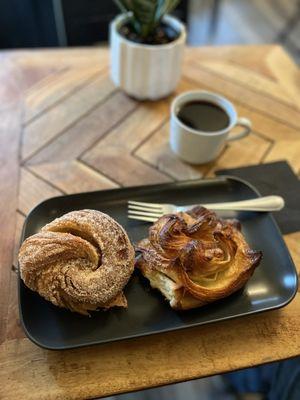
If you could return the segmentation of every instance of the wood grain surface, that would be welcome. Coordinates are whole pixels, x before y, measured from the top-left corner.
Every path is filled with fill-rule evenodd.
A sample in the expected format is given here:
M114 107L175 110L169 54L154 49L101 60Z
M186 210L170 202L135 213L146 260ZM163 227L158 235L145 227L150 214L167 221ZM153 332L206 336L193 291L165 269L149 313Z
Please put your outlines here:
M296 356L300 354L300 298L298 293L293 301L283 309L262 314L176 332L70 351L57 352L41 349L27 339L20 326L17 305L17 286L16 257L21 229L26 214L41 200L61 194L213 176L214 170L286 159L299 175L300 129L300 72L280 46L237 46L232 47L186 49L182 79L176 91L170 98L156 102L136 102L114 87L109 78L109 55L107 49L70 49L4 52L1 56L0 89L0 175L1 190L0 219L2 230L0 245L0 399L84 399L104 396L202 377ZM189 89L206 89L222 93L233 101L240 115L250 118L253 123L253 133L243 140L230 143L215 162L200 166L192 166L182 162L170 151L168 143L169 119L168 115L169 105L174 95ZM300 231L284 236L299 271L300 267Z

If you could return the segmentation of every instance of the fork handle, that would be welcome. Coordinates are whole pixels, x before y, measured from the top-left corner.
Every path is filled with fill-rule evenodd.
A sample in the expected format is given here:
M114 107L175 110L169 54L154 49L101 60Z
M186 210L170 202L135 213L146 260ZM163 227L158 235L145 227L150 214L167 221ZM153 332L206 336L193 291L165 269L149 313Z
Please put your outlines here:
M279 196L273 196L269 196L261 197L249 200L230 202L221 203L203 204L203 206L211 210L217 210L221 211L225 210L238 211L256 211L263 212L274 211L278 211L283 208L285 203L283 198ZM191 204L190 206L178 207L178 210L183 211L187 211L196 206Z

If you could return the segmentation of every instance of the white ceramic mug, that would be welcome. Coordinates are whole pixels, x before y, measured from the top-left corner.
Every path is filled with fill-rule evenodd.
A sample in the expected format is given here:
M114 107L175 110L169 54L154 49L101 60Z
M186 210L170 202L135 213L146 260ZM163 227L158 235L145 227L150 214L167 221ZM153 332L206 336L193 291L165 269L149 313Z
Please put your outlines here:
M173 101L171 107L170 138L171 149L182 159L187 162L193 164L202 164L211 161L217 157L225 145L227 141L231 141L240 139L248 135L251 131L251 122L247 119L238 117L235 108L231 102L222 96L215 93L204 91L189 91L177 96ZM187 103L192 101L203 101L211 103L220 107L225 111L229 118L229 123L227 127L221 130L208 132L197 130L189 127L179 120L177 115L180 109ZM229 134L233 127L238 125L243 127L242 131L229 136Z

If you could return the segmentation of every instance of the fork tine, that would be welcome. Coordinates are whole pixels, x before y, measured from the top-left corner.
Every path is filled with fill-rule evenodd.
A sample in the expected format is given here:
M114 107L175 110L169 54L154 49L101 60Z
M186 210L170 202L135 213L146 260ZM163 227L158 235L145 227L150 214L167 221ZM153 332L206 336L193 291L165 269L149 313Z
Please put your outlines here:
M156 212L160 212L160 213L162 212L162 208L155 208L147 207L132 205L128 205L128 210L137 210L141 211Z
M133 201L129 200L128 203L130 205L134 205L138 206L154 208L159 208L160 210L161 206L162 205L155 203L141 202Z
M156 218L150 217L146 217L134 216L128 215L128 218L131 219L144 221L149 222L154 222L158 219Z
M136 215L141 216L146 216L160 218L158 217L162 216L162 213L149 212L139 211L133 211L129 210L128 215L132 215L132 216Z

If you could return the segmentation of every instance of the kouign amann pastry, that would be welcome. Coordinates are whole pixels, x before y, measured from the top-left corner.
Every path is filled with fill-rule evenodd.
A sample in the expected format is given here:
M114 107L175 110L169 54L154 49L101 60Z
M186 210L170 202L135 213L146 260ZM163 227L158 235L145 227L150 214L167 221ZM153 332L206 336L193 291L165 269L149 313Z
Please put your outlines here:
M260 251L251 250L241 232L239 221L233 220L223 220L218 218L216 214L202 207L196 207L190 211L165 215L158 219L149 230L149 237L139 242L136 249L138 253L136 260L136 265L150 282L151 286L161 291L174 309L189 309L204 305L225 297L242 288L251 276L261 260L262 255Z

